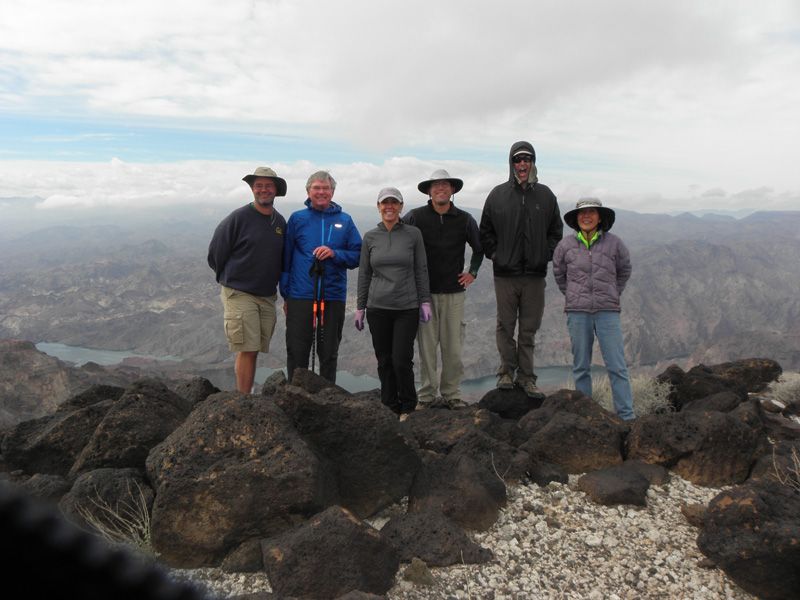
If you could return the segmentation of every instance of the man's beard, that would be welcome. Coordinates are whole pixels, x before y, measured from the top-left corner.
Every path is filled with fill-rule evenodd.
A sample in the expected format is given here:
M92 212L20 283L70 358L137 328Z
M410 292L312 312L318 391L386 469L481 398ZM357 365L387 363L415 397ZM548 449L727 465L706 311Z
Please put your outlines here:
M274 203L274 198L268 201L263 200L259 198L254 199L259 206L268 207L272 207Z

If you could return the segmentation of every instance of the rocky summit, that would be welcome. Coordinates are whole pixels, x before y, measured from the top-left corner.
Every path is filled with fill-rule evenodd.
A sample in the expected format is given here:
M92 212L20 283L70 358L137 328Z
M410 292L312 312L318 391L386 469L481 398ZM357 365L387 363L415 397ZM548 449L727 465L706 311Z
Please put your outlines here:
M800 598L800 479L798 469L800 397L771 397L768 387L782 372L773 360L749 359L687 370L672 366L658 377L671 385L667 408L626 423L578 391L563 389L538 402L514 391L489 393L479 402L460 409L421 409L401 423L381 404L377 393L349 393L302 369L290 383L277 371L256 395L220 391L203 378L174 385L146 378L125 386L96 386L75 394L44 415L2 429L0 463L6 481L53 506L82 528L100 522L108 534L124 519L128 535L176 576L202 582L204 593L220 597L333 599L338 598L477 598L513 600L520 598ZM251 583L231 587L233 579Z

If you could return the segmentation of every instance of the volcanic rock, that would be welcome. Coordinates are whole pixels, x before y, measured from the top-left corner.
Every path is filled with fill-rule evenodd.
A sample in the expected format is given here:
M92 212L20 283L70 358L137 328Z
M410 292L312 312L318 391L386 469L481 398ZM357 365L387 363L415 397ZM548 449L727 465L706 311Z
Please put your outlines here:
M651 482L634 468L626 466L617 466L588 473L578 478L578 487L596 503L607 506L621 504L629 504L639 506L646 506L647 492Z
M391 541L369 525L361 521L350 512L338 506L332 506L296 529L262 541L261 546L265 566L273 590L276 594L322 600L331 600L354 590L375 594L385 594L392 586L399 567L398 555Z
M748 358L714 365L710 366L711 371L723 377L739 381L747 392L756 393L764 391L770 383L778 379L782 375L783 370L779 363L773 360L764 358Z
M528 453L535 464L554 464L565 469L570 473L582 473L621 465L623 461L622 452L623 436L618 428L603 421L591 421L586 418L571 412L560 412L553 415L544 426L533 433L528 441L521 445L519 449Z
M705 412L709 411L726 412L731 412L742 403L741 395L728 391L723 391L706 397L694 400L685 404L682 409L684 411L690 411Z
M69 476L74 478L81 474L100 468L133 468L144 469L147 456L151 449L162 441L185 420L192 407L191 402L171 391L159 380L143 379L131 385L119 400L113 404L72 466Z
M647 415L636 420L625 442L627 458L663 466L696 484L710 486L720 486L744 482L757 455L757 450L760 446L759 435L752 429L733 416L725 413L684 411L657 415Z
M21 422L3 437L2 446L2 454L5 461L12 469L20 469L30 474L41 473L67 477L74 463L92 437L95 431L115 402L114 400L106 400L69 412L59 413Z
M55 412L60 413L70 412L102 402L107 401L118 401L123 395L126 389L119 386L100 384L95 384L89 388L69 398L59 405Z
M203 401L209 396L221 391L208 380L202 377L196 377L190 381L179 384L175 389L175 393L187 400L192 407Z
M659 381L668 383L671 387L669 399L673 407L678 411L683 410L684 406L693 401L707 397L722 392L730 392L735 394L742 402L747 399L747 391L744 384L739 379L731 379L716 373L710 368L704 365L698 365L685 372L676 365L672 365L655 378Z
M65 478L57 475L41 474L35 474L18 481L10 480L20 488L24 490L32 496L46 502L53 504L58 504L62 497L70 491L71 487L71 483Z
M340 388L327 386L314 395L291 384L276 392L273 397L276 404L284 410L301 436L336 466L340 504L362 518L366 518L395 503L407 496L415 475L421 465L417 444L406 428L401 426L394 414L380 402L378 397L354 397ZM311 377L322 378L304 370L306 380ZM296 370L294 381L302 378Z
M428 451L423 453L423 467L418 473L409 493L408 511L436 510L442 512L464 529L485 530L495 522L501 509L506 505L507 498L505 485L500 477L474 461L469 456L453 454L443 455Z
M468 456L489 471L498 475L508 481L516 481L526 473L532 465L529 455L513 446L511 442L512 424L504 422L499 416L489 411L471 406L464 410L420 410L410 414L404 425L412 431L421 448L443 454L462 455Z
M734 581L745 590L761 598L784 600L800 598L800 521L797 517L800 512L800 490L764 478L722 492L710 502L697 543L700 550L726 573Z
M401 562L409 562L415 557L421 559L427 566L446 566L465 563L483 563L493 558L492 552L475 544L454 522L439 511L431 510L423 510L392 518L381 529L381 533L390 539L397 550Z
M152 519L153 544L168 563L186 567L217 565L230 551L246 540L278 534L302 523L311 516L339 501L334 465L315 451L299 436L288 416L272 401L264 397L228 392L213 395L195 409L185 422L151 452L147 460L147 473L156 493Z
M63 514L73 522L86 529L86 512L97 522L119 527L121 522L111 517L111 512L131 522L139 521L143 527L152 510L154 494L144 477L143 470L129 468L121 469L104 468L85 473L78 477L67 494L61 499L59 506Z
M505 390L495 389L490 391L483 396L477 404L478 408L489 410L504 419L518 420L533 409L539 408L544 400L530 399L520 387L516 386L511 390Z
M536 484L542 488L552 482L564 484L568 483L569 479L569 473L563 468L556 465L548 464L539 465L533 466L528 473L529 478L531 482Z
M671 480L671 476L665 468L659 465L647 463L640 461L631 459L624 461L623 466L631 468L637 471L649 480L650 485L667 485Z

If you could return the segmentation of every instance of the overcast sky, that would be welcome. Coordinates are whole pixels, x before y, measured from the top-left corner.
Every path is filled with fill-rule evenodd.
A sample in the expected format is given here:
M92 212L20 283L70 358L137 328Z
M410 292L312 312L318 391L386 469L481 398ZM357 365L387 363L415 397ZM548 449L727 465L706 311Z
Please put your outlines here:
M492 187L507 178L509 145L524 138L536 147L540 182L549 185L564 203L591 194L616 207L650 213L708 208L800 209L800 4L795 0L746 1L534 0L355 1L289 0L139 0L135 2L4 0L0 6L0 220L10 197L42 198L42 210L73 211L103 204L217 203L235 206L249 200L249 190L240 178L259 165L269 165L288 180L291 199L303 199L305 178L316 169L329 169L339 182L335 199L342 203L372 203L383 185L399 186L409 205L425 201L415 185L442 166L466 183L456 202L479 208Z

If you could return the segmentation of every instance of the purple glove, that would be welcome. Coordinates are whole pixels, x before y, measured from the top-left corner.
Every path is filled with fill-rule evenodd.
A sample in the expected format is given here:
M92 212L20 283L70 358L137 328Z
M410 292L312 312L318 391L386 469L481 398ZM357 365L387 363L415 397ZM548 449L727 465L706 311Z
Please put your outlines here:
M428 323L432 317L432 313L431 304L428 302L424 302L421 304L420 315L420 320L424 323Z
M356 310L354 323L357 330L362 331L364 327L364 318L365 312L364 308L359 310Z

